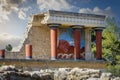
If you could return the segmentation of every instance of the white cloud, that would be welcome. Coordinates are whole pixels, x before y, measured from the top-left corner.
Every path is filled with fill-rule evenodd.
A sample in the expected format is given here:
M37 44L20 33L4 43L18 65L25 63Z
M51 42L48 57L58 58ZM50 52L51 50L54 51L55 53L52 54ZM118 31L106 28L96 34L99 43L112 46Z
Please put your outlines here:
M18 17L21 19L25 20L26 16L27 17L26 13L30 8L31 10L31 7L27 7L25 8L21 8L18 13Z
M0 35L0 49L5 49L6 45L11 44L13 47L14 48L18 46L20 42L21 39L19 37L12 35L11 35L7 33L3 33L1 34Z
M49 10L49 9L54 10L68 10L68 11L72 8L70 4L66 2L68 1L64 0L37 0L37 3L39 7L40 11Z
M9 16L11 13L12 12L16 12L17 13L20 8L19 9L19 5L25 2L25 0L0 0L0 22L3 22L5 20L9 20Z
M4 20L9 20L9 17L8 16L10 13L2 10L2 6L0 4L0 22L2 22Z
M111 7L108 7L104 9L103 10L98 7L94 7L93 9L87 8L82 8L78 11L81 13L85 13L98 14L105 15L111 17L115 16L114 15L113 11L112 11Z
M16 9L14 8L18 8L18 6L24 2L26 1L24 0L1 0L2 7L4 11L10 11Z
M78 11L81 13L93 13L91 9L87 8L83 8Z
M24 10L20 10L18 14L18 16L19 18L24 20L26 18L26 14Z
M103 14L104 15L105 14L103 9L102 11L99 7L98 7L94 7L93 12L93 13L98 14Z

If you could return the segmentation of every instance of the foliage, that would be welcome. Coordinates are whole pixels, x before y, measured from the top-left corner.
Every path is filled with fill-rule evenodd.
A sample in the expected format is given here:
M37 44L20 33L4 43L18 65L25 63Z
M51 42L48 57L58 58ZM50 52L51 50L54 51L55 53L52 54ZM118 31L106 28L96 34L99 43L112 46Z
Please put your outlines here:
M107 22L106 27L107 27L103 32L103 39L102 43L103 49L102 47L103 51L103 56L109 63L108 62L108 66L107 70L113 74L115 76L120 76L119 73L120 75L120 46L119 33L118 28L116 22L114 18L110 19L109 18L105 21Z
M106 59L108 62L108 66L107 70L113 74L115 76L119 76L120 78L120 44L119 33L120 35L119 28L117 26L115 19L113 18L110 19L109 17L107 20L106 18L106 30L105 28L103 32L102 36L103 34L102 43L102 57ZM95 34L93 31L92 35L93 39L92 37L92 49L93 53L96 53L95 36L94 38Z
M102 47L103 51L103 57L107 59L107 60L111 62L115 62L116 60L116 55L120 55L120 43L117 30L117 26L114 19L108 19L106 20L107 24L106 26L108 27L103 31L103 36L104 40L103 38L102 43L103 49Z
M105 28L103 32L102 36L103 34L102 41L102 50L103 54L102 52L103 59L104 58L110 62L111 62L111 63L116 61L117 59L116 60L116 55L120 55L120 48L119 33L118 28L116 22L114 18L109 19L111 18L107 18L106 21L106 30ZM96 53L95 37L95 32L92 32L92 52L95 53Z
M11 51L12 50L12 46L13 45L9 44L7 45L6 46L6 51Z
M116 76L120 77L120 64L116 65L113 65L115 66L109 65L107 68L108 72L110 72L115 76Z

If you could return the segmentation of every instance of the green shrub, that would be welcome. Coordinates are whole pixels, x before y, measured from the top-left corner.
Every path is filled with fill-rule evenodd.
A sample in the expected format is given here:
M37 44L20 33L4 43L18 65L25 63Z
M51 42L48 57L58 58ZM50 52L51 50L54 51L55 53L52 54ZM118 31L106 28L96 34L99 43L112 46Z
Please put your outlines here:
M112 66L113 65L109 65L107 68L108 72L111 72L114 76L119 77L120 77L120 64L119 64Z

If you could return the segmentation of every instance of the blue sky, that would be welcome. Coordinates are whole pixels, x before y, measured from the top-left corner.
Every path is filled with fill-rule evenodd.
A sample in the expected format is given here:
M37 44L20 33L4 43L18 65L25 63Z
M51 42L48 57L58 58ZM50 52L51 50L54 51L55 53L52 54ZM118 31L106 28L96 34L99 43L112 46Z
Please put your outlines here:
M6 39L6 38L7 36L12 37L11 38L12 41L12 38L20 39L23 37L25 30L29 20L29 16L33 14L37 14L41 12L46 11L50 9L54 10L67 11L74 12L87 13L100 14L112 17L115 17L117 21L120 21L120 9L119 11L120 5L120 0L0 0L0 38L1 36ZM8 35L6 36L4 35Z

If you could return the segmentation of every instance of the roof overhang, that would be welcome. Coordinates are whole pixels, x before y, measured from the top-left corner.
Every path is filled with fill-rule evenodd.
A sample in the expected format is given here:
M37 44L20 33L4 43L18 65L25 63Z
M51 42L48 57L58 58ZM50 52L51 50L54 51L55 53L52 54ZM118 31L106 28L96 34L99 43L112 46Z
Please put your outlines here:
M40 24L47 24L54 23L61 24L63 28L64 27L74 25L78 25L82 26L80 25L87 27L105 27L105 17L106 19L105 15L99 15L93 14L79 13L68 12L60 11L48 10L50 11L37 15L38 19L39 17L38 16L42 17L40 18L41 19L37 21L37 19L32 22L37 22L38 26ZM38 22L39 21L41 22Z

